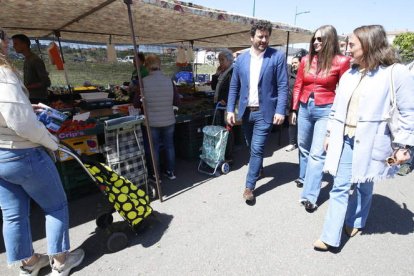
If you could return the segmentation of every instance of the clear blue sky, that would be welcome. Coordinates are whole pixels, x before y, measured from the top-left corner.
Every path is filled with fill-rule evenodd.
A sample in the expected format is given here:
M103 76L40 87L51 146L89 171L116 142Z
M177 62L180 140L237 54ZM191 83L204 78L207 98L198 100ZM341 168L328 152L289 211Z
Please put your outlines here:
M296 15L296 25L303 28L313 30L322 25L329 24L334 25L339 34L350 34L357 26L372 24L382 24L387 31L409 31L414 32L414 0L347 0L343 1L327 0L282 0L284 1L273 0L182 0L189 2L211 8L213 8L243 15L252 16L254 3L255 1L255 17L272 21L285 23L293 25L295 17L295 10L297 6L297 12L310 11L310 13Z

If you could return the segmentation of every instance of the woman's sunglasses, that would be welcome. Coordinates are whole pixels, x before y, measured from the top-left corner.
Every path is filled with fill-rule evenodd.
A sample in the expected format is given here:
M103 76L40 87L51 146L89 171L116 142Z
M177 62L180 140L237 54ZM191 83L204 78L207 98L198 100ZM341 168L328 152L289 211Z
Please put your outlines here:
M316 41L320 43L322 43L322 38L320 37L314 37L313 39L314 43Z

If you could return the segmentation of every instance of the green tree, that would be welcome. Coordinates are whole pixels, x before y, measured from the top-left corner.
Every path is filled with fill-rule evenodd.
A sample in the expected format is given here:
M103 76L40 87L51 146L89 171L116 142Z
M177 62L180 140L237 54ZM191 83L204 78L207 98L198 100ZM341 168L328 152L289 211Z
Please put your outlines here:
M394 47L396 47L399 51L401 58L403 62L408 62L414 60L414 33L412 32L405 32L407 33L403 33L396 36L393 42Z

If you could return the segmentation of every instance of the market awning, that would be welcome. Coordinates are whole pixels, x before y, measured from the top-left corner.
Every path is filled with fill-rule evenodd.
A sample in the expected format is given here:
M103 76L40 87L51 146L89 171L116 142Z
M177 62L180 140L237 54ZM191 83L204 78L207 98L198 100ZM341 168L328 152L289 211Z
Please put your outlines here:
M126 5L123 0L71 0L40 0L34 1L6 0L1 2L1 9L0 26L8 31L10 35L18 33L24 33L33 38L46 39L53 39L55 31L60 31L62 40L99 43L131 44L131 37ZM249 32L251 23L258 18L243 16L180 1L162 0L132 0L132 10L136 35L138 44L176 44L193 40L196 47L246 47L250 46ZM289 34L289 43L308 43L312 34L311 31L281 23L273 22L273 30L270 45L285 45Z

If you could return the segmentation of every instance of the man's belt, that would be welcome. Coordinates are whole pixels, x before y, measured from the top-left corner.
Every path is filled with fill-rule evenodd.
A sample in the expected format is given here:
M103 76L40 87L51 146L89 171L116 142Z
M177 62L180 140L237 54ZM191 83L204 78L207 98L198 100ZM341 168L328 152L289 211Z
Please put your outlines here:
M247 107L250 111L251 112L259 111L259 106L249 106Z

